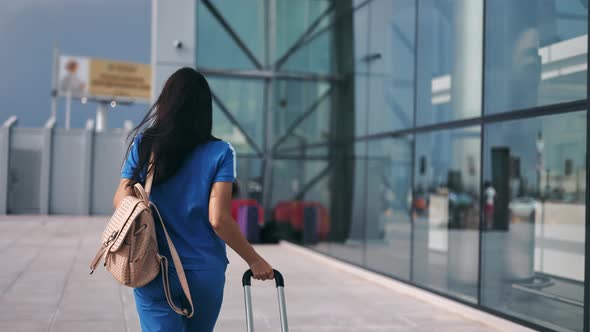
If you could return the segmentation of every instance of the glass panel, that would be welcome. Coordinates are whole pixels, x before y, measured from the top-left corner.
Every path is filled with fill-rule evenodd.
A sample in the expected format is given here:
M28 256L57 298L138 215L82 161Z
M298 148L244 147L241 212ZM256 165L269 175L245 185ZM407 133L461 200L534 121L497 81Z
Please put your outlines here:
M568 114L513 121L485 126L485 183L484 196L486 230L483 234L482 304L556 330L582 331L583 314L585 222L586 162L586 111Z
M333 42L333 29L328 29L317 35L302 47L292 54L281 68L283 71L306 72L325 74L332 72L333 60L332 44Z
M367 134L367 126L369 114L368 110L369 104L369 76L362 74L356 74L354 80L354 118L355 122L354 129L355 130L354 135L357 137L363 136Z
M291 159L292 158L298 158L305 159L309 157L313 159L322 158L328 161L329 155L329 145L324 146L316 147L311 148L307 147L294 148L277 152L277 159L281 159L283 157Z
M247 142L244 136L240 130L231 123L225 115L219 108L216 103L213 103L213 125L212 134L216 137L223 140L231 143L234 147L238 153L253 153L254 151L251 147Z
M273 206L283 201L306 200L307 195L313 190L307 187L319 183L313 180L324 171L328 164L328 160L281 159L274 160L273 177L273 194L272 196Z
M265 0L250 0L246 1L224 0L211 1L225 19L240 38L252 52L260 63L264 63L265 51ZM203 5L201 8L206 9Z
M263 98L264 82L256 80L215 78L209 78L208 80L212 91L218 96L221 101L228 109L239 124L260 148L261 147L263 134L263 107L264 103ZM225 131L217 131L220 135L232 137L234 141L240 144L248 144L237 128L231 128L226 128Z
M368 63L365 56L369 53L368 49L369 45L369 11L372 5L367 5L358 9L353 12L353 32L354 54L354 69L356 73L368 73Z
M412 211L414 222L413 263L413 281L418 284L430 288L473 302L477 300L479 232L480 156L480 130L478 126L459 129L449 130L417 135L416 142L414 196Z
M258 158L246 157L238 154L237 159L237 176L238 192L234 194L234 197L242 199L254 199L261 203L262 203L262 183L263 183L261 175L262 167L262 160Z
M329 210L330 194L327 181L329 174L327 170L328 160L321 158L307 159L295 158L293 159L273 159L273 190L272 194L273 218L277 223L281 238L301 243L313 245L327 236L330 222Z
M413 88L414 64L415 60L416 4L416 0L374 0L370 4L369 35L369 49L368 54L378 56L372 60L368 59L370 64L370 72L376 75L382 75L391 76L408 81ZM364 41L367 37L362 36Z
M332 149L334 161L330 170L331 174L330 188L332 193L331 220L330 232L328 237L330 245L329 254L347 261L363 265L364 251L364 242L366 207L367 200L366 193L366 156L367 142L357 143Z
M254 69L255 66L225 30L217 20L199 0L197 6L197 38L196 59L197 67L232 69ZM244 1L240 3L246 4Z
M331 98L329 94L330 85L328 83L316 82L294 81L279 81L275 84L274 119L274 131L275 139L278 140L282 138L290 127L307 112L313 109L314 111L307 116L305 120L297 125L291 133L279 146L281 148L288 148L325 141L330 129L330 122Z
M299 156L289 160L274 160L275 165L273 177L273 202L275 202L275 217L277 217L276 204L287 197L292 200L295 193L309 186L311 180L318 181L306 191L300 199L309 202L317 202L321 205L316 212L303 210L302 215L306 216L301 223L307 222L307 235L304 226L299 238L305 245L310 246L334 256L361 265L363 261L364 234L365 232L366 178L366 141L354 144L342 145L335 147L323 147L309 150L305 157ZM315 213L320 216L316 224L313 223ZM316 232L309 232L310 225Z
M330 0L300 0L296 1L288 0L276 0L276 45L275 60L283 56L287 51L310 26L330 5ZM332 16L330 12L320 23L314 30L315 31L323 28L329 23Z
M485 77L486 113L496 113L586 98L587 56L587 45L588 2L576 0L542 1L534 0L497 0L489 1L486 10L486 72Z
M418 84L417 109L417 124L426 125L479 116L481 112L481 105L483 14L483 0L421 0L419 4L419 17L417 75Z
M412 152L412 140L406 136L401 138L385 139L368 142L368 170L367 187L372 189L367 191L367 211L365 235L366 241L366 264L369 268L407 280L410 278L411 238L412 229L410 215L411 206Z
M414 122L413 115L414 104L413 95L414 90L410 81L402 81L392 77L376 76L370 76L369 79L369 129L369 134L397 130L412 127Z
M381 0L370 3L370 51L364 55L370 72L370 84L369 91L370 97L369 134L412 127L413 123L414 98L415 26L415 1L407 0Z

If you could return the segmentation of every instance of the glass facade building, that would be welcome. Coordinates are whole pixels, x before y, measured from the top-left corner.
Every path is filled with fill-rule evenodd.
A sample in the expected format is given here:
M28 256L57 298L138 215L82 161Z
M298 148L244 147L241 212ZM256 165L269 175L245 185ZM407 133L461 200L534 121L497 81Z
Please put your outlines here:
M215 135L232 142L238 153L240 196L259 200L267 212L266 219L281 222L281 209L290 204L308 207L290 225L286 236L313 249L542 331L589 331L588 236L587 152L588 148L588 0L197 0L196 67L208 77L214 95Z

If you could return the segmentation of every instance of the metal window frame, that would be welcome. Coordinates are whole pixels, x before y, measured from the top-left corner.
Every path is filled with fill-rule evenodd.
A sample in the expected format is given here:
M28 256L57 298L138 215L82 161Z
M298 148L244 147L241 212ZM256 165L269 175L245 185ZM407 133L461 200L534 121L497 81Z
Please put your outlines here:
M306 81L311 82L326 82L331 83L340 81L343 77L336 75L329 75L304 72L280 72L269 70L237 70L200 67L197 69L206 76L211 76L227 78L246 79L251 79L268 80L272 79L279 80Z
M368 259L367 258L367 230L368 224L367 217L367 210L369 202L368 196L368 183L369 179L368 168L369 164L367 159L358 161L354 158L354 174L357 174L358 163L362 163L363 167L364 167L362 177L363 175L362 195L363 199L361 208L363 217L362 224L362 246L361 261L363 266L367 266ZM366 104L365 109L365 133L369 132L370 111L371 107L370 88L371 90L371 80L367 79L365 83ZM360 8L365 5L368 5L367 14L367 27L366 49L368 53L371 49L371 38L367 38L372 32L372 25L370 24L372 15L372 8L371 4L372 0L368 0L357 7ZM368 156L369 152L369 141L364 141L364 150L363 154ZM371 73L372 61L365 61L367 73ZM315 38L327 30L323 29L311 37L308 43ZM351 143L355 145L362 142L354 141L356 142ZM353 8L352 12L354 13L357 9ZM356 146L354 149L354 153L356 156ZM336 17L334 21L338 20L340 17ZM353 187L353 191L357 189Z
M482 295L483 257L483 244L482 242L484 238L483 233L485 225L484 222L484 188L485 142L485 130L486 126L482 124L480 128L480 150L479 187L479 208L478 247L478 265L477 296L476 300L478 306L482 306ZM486 25L488 22L486 17L487 1L483 0L482 39L482 57L481 80L481 91L480 110L482 115L485 114L485 100L486 96L485 91L486 79Z
M263 126L263 141L264 149L262 165L262 205L266 214L270 216L272 207L273 179L273 153L272 149L273 133L273 111L274 90L273 88L276 72L276 67L271 62L274 56L276 36L276 0L265 0L265 62L272 75L264 80L264 91Z
M396 137L424 133L436 131L488 124L513 120L533 118L542 116L562 114L580 111L586 109L590 106L588 99L580 99L575 101L539 106L500 113L491 114L475 117L462 119L446 122L401 129L392 131L387 131L352 137L345 142L354 141L361 141L387 137ZM322 147L331 143L328 141L322 141L313 143L305 146L305 148L313 148ZM278 151L283 153L292 151L297 149L289 147Z
M584 259L585 263L584 286L583 331L586 332L590 332L590 206L590 178L586 175L586 187L585 234L585 254ZM590 145L590 136L588 132L590 128L590 74L587 68L586 73L587 97L586 118L587 116L586 128L586 174L589 174L590 166L590 157L588 152ZM590 34L590 8L586 0L587 18L587 35ZM587 66L590 65L590 37L587 43Z
M419 27L419 0L415 0L414 35L414 45L413 58L414 64L413 77L414 81L413 84L414 88L413 99L413 121L412 126L415 127L417 123L418 97L417 93L418 87L418 81L417 77L418 73L418 53ZM414 274L414 256L415 252L414 248L415 238L415 221L412 213L410 213L411 228L410 233L410 268L408 281L411 282L415 279ZM415 186L416 172L416 167L415 163L416 155L416 136L412 134L411 161L411 188L410 190L412 194L411 201L414 201L416 194L414 190Z

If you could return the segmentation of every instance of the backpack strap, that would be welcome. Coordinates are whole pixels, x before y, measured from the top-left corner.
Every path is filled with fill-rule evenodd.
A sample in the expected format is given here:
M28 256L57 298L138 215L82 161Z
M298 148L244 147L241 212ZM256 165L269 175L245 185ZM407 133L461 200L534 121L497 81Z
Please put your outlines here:
M144 188L148 198L152 187L155 170L155 157L153 152L151 152L150 157L150 159L148 163L148 170L146 178L146 180Z
M149 200L149 195L152 187L155 170L155 161L154 154L152 151L148 168L148 173L146 177L145 192L140 194L142 199L147 197L150 206L152 206L156 212L162 226L177 274L184 294L190 305L190 310L176 306L172 300L169 284L168 263L166 257L160 255L160 262L162 273L162 277L164 292L168 303L175 312L188 318L191 318L194 314L194 307L187 279L179 256L166 228L164 222L156 205Z
M162 270L162 274L163 286L166 298L170 306L175 312L188 318L192 317L194 313L194 307L188 283L180 258L170 237L156 205L150 202L150 204L156 212L161 223L169 247L173 262L175 268L183 291L190 305L190 312L185 308L182 309L177 307L172 301L169 287L168 266L167 260L165 256L160 256L160 262Z

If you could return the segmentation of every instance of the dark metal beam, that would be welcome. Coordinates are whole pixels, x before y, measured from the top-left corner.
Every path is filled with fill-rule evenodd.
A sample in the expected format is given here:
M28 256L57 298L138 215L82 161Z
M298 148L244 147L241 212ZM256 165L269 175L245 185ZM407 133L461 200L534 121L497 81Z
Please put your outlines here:
M558 19L571 20L583 21L584 23L588 18L589 17L585 14L579 14L569 13L557 12L556 15Z
M405 47L413 53L415 53L416 49L410 39L404 35L400 28L397 24L393 24L392 31L393 29L394 34L398 36L401 43Z
M237 44L249 59L258 69L262 69L263 67L251 50L247 46L233 29L217 8L208 0L201 0L210 12L222 26L230 36Z
M227 107L214 92L211 92L213 100L228 119L234 126L236 126L245 138L248 144L249 144L259 157L262 157L262 153L261 150L255 142L247 133L239 123L238 121L229 110Z
M321 21L331 13L335 7L332 1L329 6L312 22L309 26L297 39L279 59L275 63L275 68L280 68L291 55L298 49L300 44L304 42L307 37L314 31Z
M293 196L292 200L302 200L307 191L308 191L312 188L321 180L327 175L328 175L330 170L332 166L332 164L328 164L322 171L315 176L303 186L303 188L294 195Z
M411 127L413 119L409 119L411 118L403 111L403 107L399 104L391 94L387 94L389 100L391 104L391 109L394 115L398 117L398 119L402 122L404 127Z
M408 128L392 131L353 137L346 140L336 141L324 141L305 145L304 148L316 148L326 146L329 144L349 144L354 141L362 141L390 137L394 138L428 132L466 127L471 126L479 126L486 124L515 120L541 117L541 116L562 114L586 110L590 107L590 100L586 99L550 105L539 106L502 113L489 114L482 117L471 118L451 121L445 123L420 126L413 128ZM296 150L302 147L290 147L279 150L280 153L285 153Z
M590 178L586 176L585 205L585 239L584 243L585 247L584 254L584 260L585 264L584 269L584 298L583 321L583 332L590 332ZM590 104L590 81L590 75L586 74L586 91L587 95L586 118L586 174L590 171L590 136L588 133L590 126L590 118L589 114ZM586 15L590 16L590 8L588 5L588 0L580 0L587 10ZM590 63L590 52L586 52L586 63ZM590 30L590 20L587 20L586 25L587 32ZM587 49L590 49L590 38L587 41Z
M261 168L262 180L262 204L265 212L270 216L272 208L273 180L273 167L274 165L272 151L272 143L274 131L273 128L273 111L272 107L274 98L274 85L275 69L272 64L272 60L274 56L276 40L276 0L264 0L265 16L264 20L265 48L265 65L270 75L264 79L264 91L263 96L264 100L263 113L263 147L264 151Z
M326 75L310 73L284 72L275 72L268 70L239 70L203 68L196 68L205 75L216 76L239 78L266 79L275 79L318 82L336 82L342 79L340 76L332 75Z
M332 88L330 88L312 103L303 114L296 119L288 128L284 134L278 139L277 139L272 148L273 151L276 151L277 149L292 133L301 123L317 110L319 105L331 94Z

